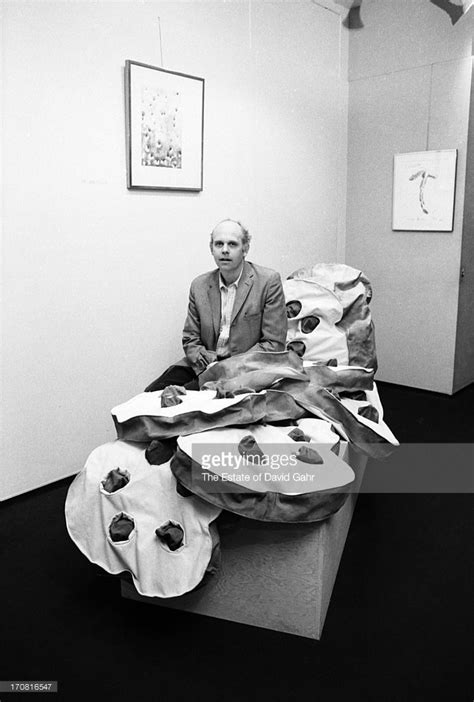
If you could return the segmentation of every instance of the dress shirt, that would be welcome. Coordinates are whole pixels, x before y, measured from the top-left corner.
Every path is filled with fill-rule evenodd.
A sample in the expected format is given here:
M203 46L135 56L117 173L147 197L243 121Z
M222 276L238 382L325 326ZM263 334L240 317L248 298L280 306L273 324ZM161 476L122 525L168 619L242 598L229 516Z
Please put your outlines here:
M221 312L220 331L216 347L216 351L218 359L226 358L230 356L229 341L231 320L234 303L237 290L243 271L243 264L240 273L237 279L228 286L219 273L219 285L221 296Z

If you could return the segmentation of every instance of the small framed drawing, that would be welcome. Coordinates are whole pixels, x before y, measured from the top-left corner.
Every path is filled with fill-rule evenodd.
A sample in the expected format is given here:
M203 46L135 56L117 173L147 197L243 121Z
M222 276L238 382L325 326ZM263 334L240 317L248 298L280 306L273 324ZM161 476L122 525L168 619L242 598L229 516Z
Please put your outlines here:
M395 154L394 159L393 184L393 203L392 230L419 231L453 231L457 154L457 149L447 150L429 151Z
M204 79L163 69L134 61L127 60L125 66L126 127L127 139L127 185L129 189L199 191L203 189L203 137L204 107Z

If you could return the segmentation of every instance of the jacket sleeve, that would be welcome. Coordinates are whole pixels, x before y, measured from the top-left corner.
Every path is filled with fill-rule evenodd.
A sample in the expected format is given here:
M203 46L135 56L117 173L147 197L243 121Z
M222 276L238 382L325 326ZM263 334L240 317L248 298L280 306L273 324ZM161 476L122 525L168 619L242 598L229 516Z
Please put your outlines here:
M261 337L258 343L251 347L248 351L284 351L286 347L287 327L287 318L284 293L280 276L277 272L270 279L267 286L262 316L261 331Z
M206 349L201 340L201 325L199 312L195 300L195 295L192 284L190 290L187 316L185 322L182 337L182 343L186 358L197 375L204 370L206 366L203 363L200 353Z

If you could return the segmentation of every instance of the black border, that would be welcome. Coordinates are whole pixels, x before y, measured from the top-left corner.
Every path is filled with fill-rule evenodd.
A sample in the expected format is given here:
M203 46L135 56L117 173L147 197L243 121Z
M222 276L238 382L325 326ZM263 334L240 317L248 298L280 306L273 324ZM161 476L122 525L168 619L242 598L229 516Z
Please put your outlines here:
M395 186L395 156L400 155L405 155L411 153L423 153L423 151L399 152L393 155L392 166L392 201L391 224L391 230L399 232L409 232L432 233L438 233L445 234L454 232L454 225L456 205L457 183L458 155L458 148L453 149L428 149L424 152L437 151L455 151L454 189L453 192L453 201L451 227L450 229L410 229L394 228L393 225L394 190Z
M166 70L162 68L139 62L130 60L125 60L125 112L126 140L127 180L127 188L130 190L150 190L173 191L199 192L203 190L203 163L204 141L204 109L205 79L187 74L175 71ZM132 65L138 66L202 82L201 147L201 162L200 187L194 188L162 186L156 186L132 185L132 179L131 150L131 84L130 70Z

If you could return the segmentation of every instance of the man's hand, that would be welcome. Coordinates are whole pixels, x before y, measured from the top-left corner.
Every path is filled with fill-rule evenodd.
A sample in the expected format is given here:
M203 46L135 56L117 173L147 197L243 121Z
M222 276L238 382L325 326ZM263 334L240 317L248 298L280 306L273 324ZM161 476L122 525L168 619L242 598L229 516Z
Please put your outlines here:
M198 375L201 373L207 368L209 364L217 360L217 356L216 352L209 350L202 346L189 348L187 351L187 357L190 364L194 371Z
M210 363L217 361L217 356L216 352L212 351L202 348L200 351L197 361L197 364L199 364L199 370L194 369L198 375L206 369Z

